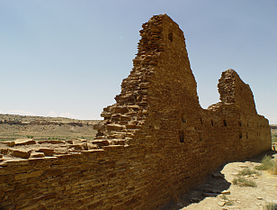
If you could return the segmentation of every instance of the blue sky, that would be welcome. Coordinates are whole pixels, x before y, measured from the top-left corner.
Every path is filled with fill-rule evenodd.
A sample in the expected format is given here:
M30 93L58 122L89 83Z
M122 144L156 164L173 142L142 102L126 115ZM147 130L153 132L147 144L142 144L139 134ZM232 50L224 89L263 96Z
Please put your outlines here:
M85 0L0 0L0 109L0 113L13 113L72 117L80 119L99 119L103 107L114 103L114 96L120 92L120 85L123 78L127 77L132 67L132 60L135 56L141 25L154 15L166 13L177 23L184 32L192 69L198 85L198 94L203 108L219 101L217 85L221 72L229 68L235 69L243 80L250 85L255 96L257 110L260 114L264 115L273 123L277 123L277 101L275 94L277 87L277 40L277 0L170 0L142 0L138 1L130 0L105 0L99 1Z

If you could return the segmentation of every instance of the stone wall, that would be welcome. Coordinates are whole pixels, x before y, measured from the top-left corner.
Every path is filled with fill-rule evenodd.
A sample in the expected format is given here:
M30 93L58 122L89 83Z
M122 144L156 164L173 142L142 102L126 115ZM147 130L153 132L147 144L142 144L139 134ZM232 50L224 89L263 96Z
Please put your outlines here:
M219 166L229 161L244 159L268 150L271 146L270 129L267 119L257 114L251 89L242 81L234 70L228 70L223 72L218 85L221 102L213 105L206 109L202 109L198 101L196 82L191 70L183 34L179 27L166 15L153 16L142 28L137 57L133 60L134 66L128 78L123 80L121 93L115 97L116 103L104 109L102 115L105 119L97 126L98 132L96 139L91 142L79 142L79 147L70 147L74 142L65 142L54 147L51 154L44 153L44 158L30 156L23 158L14 156L13 150L28 149L30 154L47 151L39 149L35 141L33 149L26 145L6 144L2 146L2 162L0 166L0 207L8 209L157 209L164 207L168 202L178 200L179 196L186 192ZM64 153L58 152L60 148L67 148Z

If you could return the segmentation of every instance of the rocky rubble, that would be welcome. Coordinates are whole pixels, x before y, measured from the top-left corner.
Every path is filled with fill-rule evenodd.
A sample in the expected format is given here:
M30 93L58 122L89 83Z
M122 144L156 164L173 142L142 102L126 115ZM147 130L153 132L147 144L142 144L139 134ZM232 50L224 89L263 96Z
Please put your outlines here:
M19 158L23 159L44 158L42 157L52 156L54 157L63 154L68 154L85 151L89 150L94 149L94 150L101 149L102 146L106 146L110 145L110 142L106 140L101 140L89 141L85 139L76 139L67 141L57 140L45 140L37 141L30 139L19 139L12 141L4 141L0 142L0 154L1 162L3 163L10 160ZM118 140L113 143L121 145L123 144Z

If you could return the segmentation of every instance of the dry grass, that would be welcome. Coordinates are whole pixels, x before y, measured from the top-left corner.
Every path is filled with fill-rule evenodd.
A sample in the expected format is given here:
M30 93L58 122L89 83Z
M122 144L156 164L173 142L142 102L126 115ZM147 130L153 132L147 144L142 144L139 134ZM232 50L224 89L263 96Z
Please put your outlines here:
M276 161L272 161L274 162L273 165L272 169L270 171L272 174L277 175L277 160L274 160Z
M258 171L247 168L244 169L238 173L239 176L254 175L260 175L260 173Z
M235 186L236 185L243 187L257 187L256 183L254 181L246 179L247 178L241 177L237 177L239 178L234 178L232 182Z
M255 167L255 169L260 170L267 170L271 173L275 175L277 175L277 160L273 160L270 156L266 156L262 159L261 164L261 165Z
M263 208L266 210L277 210L277 204L273 203L270 203L266 204L267 205Z
M252 180L247 179L244 177L242 176L248 176L248 177L252 175L260 175L261 173L255 170L248 168L244 168L244 169L238 172L237 177L232 180L232 183L235 185L237 185L241 187L257 187L256 183Z
M232 206L234 203L234 201L229 199L226 195L222 194L224 195L221 195L221 200L222 198L225 202L224 206L225 205L228 206Z

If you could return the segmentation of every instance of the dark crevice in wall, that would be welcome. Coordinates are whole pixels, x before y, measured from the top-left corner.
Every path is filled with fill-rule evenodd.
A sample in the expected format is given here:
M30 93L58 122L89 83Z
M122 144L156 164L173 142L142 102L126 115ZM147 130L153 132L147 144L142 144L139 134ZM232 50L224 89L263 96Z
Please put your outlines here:
M182 143L184 143L184 130L180 130L182 131L179 131L179 141Z

